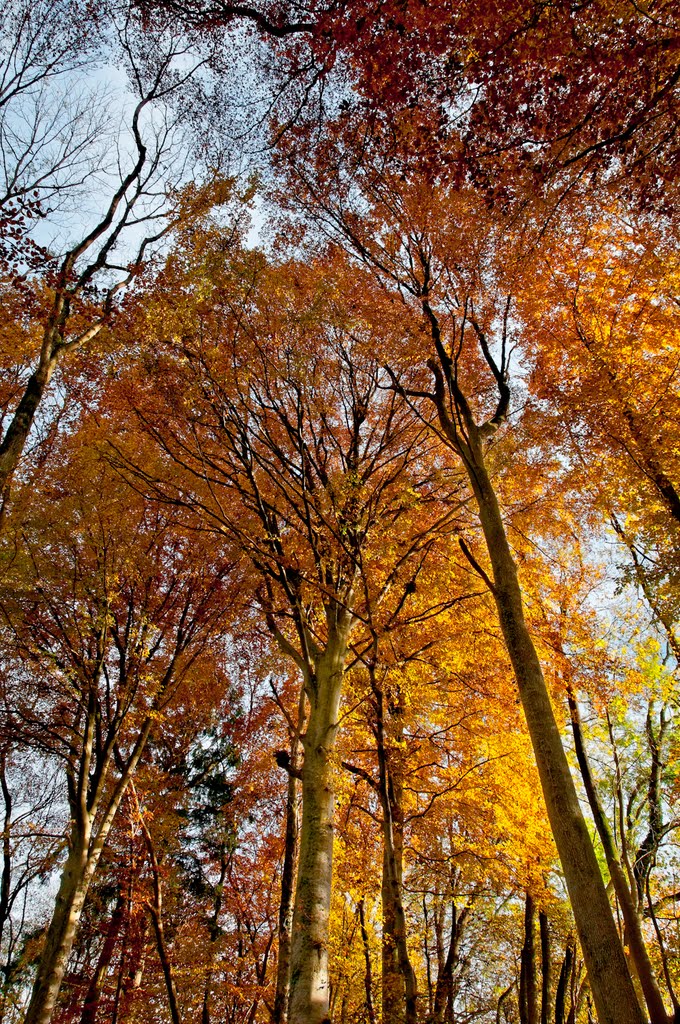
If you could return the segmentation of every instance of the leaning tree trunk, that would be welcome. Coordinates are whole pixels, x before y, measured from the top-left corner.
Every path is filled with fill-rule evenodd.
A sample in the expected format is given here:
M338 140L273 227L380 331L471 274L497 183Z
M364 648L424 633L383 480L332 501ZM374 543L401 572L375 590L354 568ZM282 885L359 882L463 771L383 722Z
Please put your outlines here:
M95 1024L99 1006L101 1001L102 988L105 975L110 965L125 915L127 906L127 901L124 893L120 892L107 929L104 943L100 954L84 1000L80 1024Z
M626 939L635 970L638 976L652 1024L667 1024L668 1018L659 987L656 980L645 942L640 919L632 893L626 879L606 816L602 807L585 748L579 707L572 686L567 683L567 695L576 754L590 808L603 849L612 882L623 916Z
M97 800L88 806L87 788L89 784L89 772L83 771L79 783L81 789L71 809L74 817L68 855L62 874L53 914L48 930L30 1000L23 1024L49 1024L56 1005L67 964L79 925L83 907L103 849L124 795L147 743L153 722L153 718L147 718L143 724L130 757L105 807L100 807L101 816L95 831L92 826L97 812ZM100 779L105 773L104 766L100 766Z
M474 460L470 477L479 506L481 522L492 566L494 593L502 631L515 674L535 756L549 818L562 865L600 1024L642 1024L644 1019L639 1007L590 836L582 814L538 656L525 622L518 576L503 524L498 501L490 481L479 443L473 442Z
M331 895L335 787L333 757L338 726L338 715L350 623L349 614L342 612L341 617L344 621L330 634L323 654L316 658L314 676L307 680L309 715L303 742L304 758L302 769L302 818L291 949L290 1000L288 1018L289 1024L321 1024L329 1020L328 936Z
M439 341L437 348L441 363L428 362L436 378L435 399L442 431L464 464L475 498L492 570L492 580L476 562L474 567L484 575L495 599L500 625L516 680L534 752L548 815L567 885L600 1024L643 1024L644 1018L637 999L590 836L579 803L538 655L526 624L517 569L506 534L499 503L484 459L484 431L476 424L472 412L453 375L452 367ZM446 373L456 421L449 416L442 365ZM429 310L435 335L439 328L433 313Z

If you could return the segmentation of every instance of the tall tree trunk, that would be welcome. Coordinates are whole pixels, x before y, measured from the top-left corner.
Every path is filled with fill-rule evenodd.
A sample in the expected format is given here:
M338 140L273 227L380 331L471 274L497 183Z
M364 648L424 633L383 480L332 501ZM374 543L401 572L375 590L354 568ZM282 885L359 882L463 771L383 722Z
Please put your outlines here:
M23 1024L49 1024L55 1007L89 888L118 809L148 740L153 719L147 718L143 724L133 749L119 779L104 806L98 805L101 814L95 834L92 833L92 822L97 811L97 804L89 802L89 771L86 766L90 756L84 756L77 788L73 790L71 811L74 817L68 855L62 874L53 914L47 933L32 994Z
M338 714L351 617L346 613L342 625L331 631L324 652L316 658L314 675L306 681L310 710L303 743L304 757L302 768L302 813L299 859L292 933L289 1024L320 1024L329 1020L328 938L331 895L335 789L333 755L338 726Z
M5 927L10 915L10 899L12 864L11 845L12 805L12 796L7 782L6 767L6 752L4 748L0 753L0 786L2 791L4 806L2 841L2 871L0 883L0 946L3 938Z
M506 534L499 503L488 472L483 449L485 435L476 424L467 401L461 393L438 334L438 324L431 309L423 303L430 315L441 364L429 361L436 380L435 398L442 430L463 462L476 500L493 576L489 583L497 607L500 624L516 680L535 755L548 815L565 877L598 1014L600 1024L643 1024L644 1019L638 1003L588 829L583 817L538 656L526 624L517 569ZM442 365L446 369L449 392L455 399L455 416L464 422L465 437L448 412Z
M524 939L521 956L520 984L519 989L519 1000L520 1020L521 1024L538 1024L537 985L536 953L535 948L535 908L534 901L531 895L527 892L525 902L524 931Z
M558 980L555 1002L555 1024L565 1024L566 999L572 972L572 968L574 957L574 945L571 936L567 941L566 948Z
M426 966L426 972L428 996L428 1005L429 1015L432 1016L434 1009L434 996L432 980L431 958L429 942L429 917L427 907L426 896L423 895L422 902L424 927L423 932L423 943Z
M80 1024L95 1024L98 1009L101 998L102 985L105 974L110 964L124 917L127 901L124 893L120 892L107 929L104 943L93 975L85 997Z
M359 902L358 906L358 910L365 964L365 975L366 1009L368 1020L368 1024L376 1024L376 1019L373 1001L373 990L371 962L367 928L366 929L364 898L362 897Z
M539 926L541 950L541 1005L540 1024L549 1024L550 1016L551 964L550 941L549 920L546 912L542 909L539 913Z
M641 922L635 900L626 879L607 818L601 804L586 752L578 703L571 684L567 682L567 695L576 755L592 815L603 849L613 886L623 915L626 938L635 970L638 976L652 1024L667 1024L668 1018L655 977L642 932Z
M220 851L220 873L214 891L212 915L210 925L210 938L211 948L215 945L220 935L219 920L223 902L223 889L228 867L228 858L225 844L221 844ZM214 970L214 955L211 950L210 959L210 965L205 977L204 994L201 1015L201 1024L211 1024L211 995Z
M29 378L24 392L4 435L0 440L0 527L4 514L5 505L9 496L11 482L22 455L39 406L56 367L59 351L61 322L55 327L54 314L45 331L39 361L34 371ZM62 316L62 306L59 306L57 320Z
M30 1002L25 1017L24 1024L49 1024L60 989L90 883L99 857L88 853L88 836L81 831L72 842L62 874L54 911L48 930Z
M140 817L141 825L145 840L152 872L154 896L146 905L151 918L155 936L157 950L163 973L171 1019L174 1024L181 1024L181 1018L175 981L164 932L163 915L162 885L159 864L152 837L144 820Z
M468 916L471 908L471 904L465 905L459 913L453 896L455 881L455 873L451 871L451 923L448 948L445 961L439 972L436 985L432 1015L432 1024L449 1024L453 1019L453 1003L454 993L453 980L455 967L457 963L460 944Z
M285 834L284 857L281 879L281 890L278 927L278 948L276 990L271 1024L286 1024L290 985L291 943L292 935L296 868L298 853L298 835L299 831L298 810L298 780L296 775L299 770L299 742L298 735L304 731L305 707L305 695L303 687L300 697L298 708L298 732L291 730L291 744L290 763L292 770L288 775L288 780L285 815Z
M403 790L402 772L387 750L384 708L384 694L375 677L375 667L371 665L370 672L376 710L376 736L379 770L378 791L382 810L383 864L381 893L383 912L382 967L383 1006L383 1019L387 1022L417 1024L417 979L411 963L407 945L406 922L402 896L403 884ZM396 710L396 740L400 739L403 731L399 709Z

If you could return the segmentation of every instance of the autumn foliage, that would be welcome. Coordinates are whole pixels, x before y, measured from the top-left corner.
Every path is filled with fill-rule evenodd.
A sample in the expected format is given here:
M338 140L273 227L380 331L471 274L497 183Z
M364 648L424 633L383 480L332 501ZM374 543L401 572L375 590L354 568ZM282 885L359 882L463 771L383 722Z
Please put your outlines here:
M680 1016L677 799L680 536L677 190L678 30L675 5L369 2L216 3L158 0L83 10L70 0L12 1L2 16L0 228L0 783L3 819L0 876L0 1021L9 1024L460 1024L474 1020L491 1024L670 1024ZM99 80L127 79L115 101Z

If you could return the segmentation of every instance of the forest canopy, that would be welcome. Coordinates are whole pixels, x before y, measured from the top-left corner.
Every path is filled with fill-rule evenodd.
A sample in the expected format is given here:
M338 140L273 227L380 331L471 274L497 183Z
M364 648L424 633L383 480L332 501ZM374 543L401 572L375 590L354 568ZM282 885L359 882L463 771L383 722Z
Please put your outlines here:
M9 0L0 15L0 814L0 1023L8 1024L671 1024L680 1020L679 742L680 580L680 264L677 221L680 24L670 0L569 3L372 0L290 2Z

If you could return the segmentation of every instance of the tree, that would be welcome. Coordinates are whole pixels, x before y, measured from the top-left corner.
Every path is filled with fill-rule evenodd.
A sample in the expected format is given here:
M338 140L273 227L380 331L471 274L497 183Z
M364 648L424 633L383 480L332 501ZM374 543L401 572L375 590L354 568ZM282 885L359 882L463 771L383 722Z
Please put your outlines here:
M304 201L313 202L322 222L332 226L363 262L421 318L420 342L411 350L417 361L412 384L404 383L402 362L390 353L396 390L407 397L429 398L436 412L435 431L464 467L478 511L490 572L485 569L463 540L463 549L492 593L531 736L549 818L564 871L600 1020L639 1020L640 1013L588 830L582 814L535 645L527 628L518 573L489 464L489 441L507 421L511 398L508 361L513 262L507 274L499 271L500 252L506 264L513 259L512 236L482 214L472 197L442 189L414 177L412 184L379 168L367 168L349 180L344 174L340 147L321 158L332 172L322 181L297 164L295 170ZM365 208L361 216L356 207L356 191L362 186ZM341 174L332 177L333 160L340 160ZM427 387L425 368L434 376L434 387Z
M50 1021L88 889L122 800L154 728L178 690L211 670L211 645L226 606L234 599L228 588L229 565L180 535L176 521L131 500L132 494L77 436L64 453L68 461L70 482L46 478L38 495L32 488L33 510L14 523L16 534L6 543L2 598L4 665L3 680L3 733L61 763L70 815L66 833L67 855L26 1021ZM46 532L51 540L47 546L40 542Z
M291 959L290 1022L323 1020L328 1009L327 938L331 878L334 792L334 755L343 678L352 634L365 617L367 604L401 585L416 546L406 539L416 523L419 537L424 529L417 517L435 515L440 505L427 475L416 484L424 431L388 389L371 352L376 330L385 330L365 293L371 282L332 258L312 264L289 263L268 267L261 254L243 252L235 242L226 254L216 235L192 236L189 249L169 261L163 286L189 262L191 279L204 281L207 292L165 312L156 304L146 304L149 326L162 336L155 363L165 392L159 409L157 387L133 397L148 431L184 474L160 479L135 468L160 500L189 504L242 547L257 574L256 593L268 628L302 675L308 706L302 743L302 819ZM388 528L388 545L383 551L380 536Z
M64 131L74 132L74 140L61 141L59 123L49 118L34 90L52 87L52 80L83 66L73 42L80 38L70 19L76 15L69 2L45 3L49 22L36 24L39 14L20 6L18 36L6 62L7 102L25 97L36 104L35 121L22 154L9 147L16 161L7 201L10 225L4 236L0 261L3 295L12 308L13 327L4 359L16 380L3 399L4 430L0 442L0 492L4 504L35 419L58 365L67 354L90 344L107 326L119 295L129 286L163 237L179 219L207 201L195 188L180 195L184 167L177 161L178 122L168 105L174 93L183 88L197 69L186 50L170 44L161 36L141 39L129 17L116 26L118 56L128 67L135 98L128 128L118 135L114 153L100 153L103 124L90 125L97 104L90 96L84 101L88 120L81 139L75 112ZM75 236L41 245L34 229L35 218L54 214L51 230L64 235L58 216L63 201L84 202L79 186L97 171L100 162L103 183L92 213L78 221ZM42 165L45 130L57 133L56 167L46 168L45 177L26 185L23 178ZM21 115L6 114L5 131L10 131ZM168 189L166 176L173 163L177 181ZM65 19L67 28L63 38L58 34ZM17 366L16 335L21 339ZM42 116L49 122L44 130L39 123ZM213 190L207 204L217 200Z

